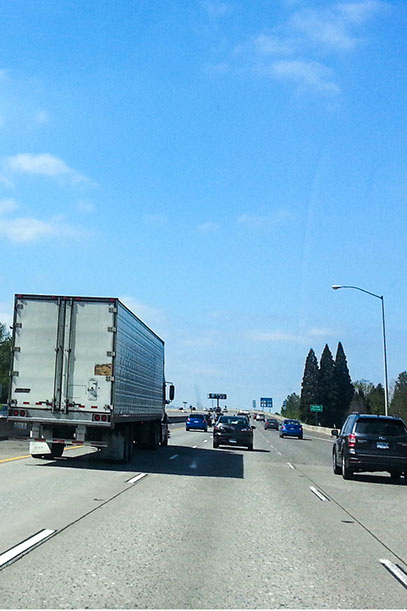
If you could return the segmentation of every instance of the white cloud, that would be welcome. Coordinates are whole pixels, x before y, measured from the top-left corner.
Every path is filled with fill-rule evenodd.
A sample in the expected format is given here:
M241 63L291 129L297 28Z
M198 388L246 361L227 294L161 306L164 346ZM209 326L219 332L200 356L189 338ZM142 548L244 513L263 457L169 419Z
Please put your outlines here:
M381 0L357 0L345 2L326 2L317 7L311 2L286 1L285 5L289 13L287 18L268 27L266 22L264 30L251 37L248 41L235 45L228 62L219 64L239 72L246 71L256 75L275 79L291 81L301 92L313 90L323 95L339 95L340 89L336 73L327 63L326 56L334 54L338 55L355 50L365 38L366 32L361 30L362 26L388 4ZM291 62L287 61L287 56L292 58ZM324 60L320 61L323 53Z
M14 200L9 198L5 198L5 199L0 200L0 214L5 214L13 211L17 209L18 207L18 203Z
M231 4L217 0L204 0L201 4L204 9L210 17L216 18L220 18L230 13L233 9Z
M253 40L255 50L262 55L284 55L294 53L296 45L295 40L287 38L280 38L276 36L261 34Z
M296 343L309 343L312 338L319 338L337 336L337 331L326 328L311 328L302 333L298 334L289 333L279 330L255 330L249 331L245 334L247 339L254 342L273 342Z
M154 225L163 225L167 224L168 220L168 219L165 215L153 214L148 214L144 215L144 220Z
M334 74L332 70L326 66L316 61L290 60L282 60L273 62L270 68L270 73L277 78L284 80L291 80L301 88L311 89L330 94L338 94L340 91L340 87L334 80Z
M294 221L296 216L284 208L280 208L275 210L269 215L240 214L236 220L238 224L252 228L264 228L268 229L280 226L285 223Z
M154 330L156 326L162 325L166 320L166 316L164 310L143 303L132 297L127 296L123 296L119 298L130 310L146 324Z
M199 231L200 231L204 233L211 233L215 232L219 230L219 224L214 222L205 222L207 223L200 224L198 227Z
M82 214L91 214L95 212L96 208L95 204L89 201L85 200L79 200L76 204L76 209Z
M34 115L34 120L38 125L42 125L48 122L49 120L49 116L48 112L44 110L39 110L41 111L37 111Z
M10 172L32 175L40 175L49 177L66 179L73 183L79 183L94 184L92 181L71 168L61 159L48 153L38 154L23 153L13 156L9 156L3 160L4 169Z
M60 219L54 219L50 221L43 221L38 219L27 217L9 219L0 218L0 235L13 242L18 243L28 243L37 241L44 238L67 237L74 238L78 238L82 236L83 232Z

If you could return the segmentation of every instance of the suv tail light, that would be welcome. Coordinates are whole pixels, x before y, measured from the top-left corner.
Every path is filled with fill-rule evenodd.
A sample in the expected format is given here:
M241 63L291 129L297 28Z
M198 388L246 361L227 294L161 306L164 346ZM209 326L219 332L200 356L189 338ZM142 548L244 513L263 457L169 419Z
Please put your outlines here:
M353 433L352 433L348 435L348 447L354 448L356 444L356 435Z

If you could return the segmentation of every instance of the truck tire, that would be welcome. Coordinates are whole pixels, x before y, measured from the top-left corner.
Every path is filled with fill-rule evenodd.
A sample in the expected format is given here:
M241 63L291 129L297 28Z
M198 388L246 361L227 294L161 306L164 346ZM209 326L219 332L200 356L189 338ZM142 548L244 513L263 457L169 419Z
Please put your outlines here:
M62 456L65 448L65 444L57 443L53 443L51 446L51 452L50 456L51 458L60 457Z

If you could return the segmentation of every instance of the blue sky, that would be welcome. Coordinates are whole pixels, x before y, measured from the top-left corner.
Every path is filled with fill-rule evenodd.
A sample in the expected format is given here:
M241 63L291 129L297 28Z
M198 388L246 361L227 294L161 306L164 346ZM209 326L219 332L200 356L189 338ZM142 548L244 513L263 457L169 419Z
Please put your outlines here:
M307 0L0 0L0 234L2 241L0 320L9 322L15 292L118 296L166 341L167 378L177 385L176 404L209 405L208 392L227 393L230 407L249 408L253 399L272 396L277 410L288 393L299 392L306 355L311 346L319 357L326 342L334 353L339 340L343 343L352 378L383 382L383 369L380 301L353 290L332 291L331 284L355 285L385 296L390 381L407 368L406 280L407 120L406 64L407 4L402 0L311 1Z

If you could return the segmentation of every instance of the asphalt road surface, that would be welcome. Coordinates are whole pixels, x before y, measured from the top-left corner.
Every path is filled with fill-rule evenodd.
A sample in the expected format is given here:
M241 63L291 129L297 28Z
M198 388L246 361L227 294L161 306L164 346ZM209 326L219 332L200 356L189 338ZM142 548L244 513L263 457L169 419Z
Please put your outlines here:
M211 432L186 432L182 424L173 425L170 445L157 451L138 451L129 465L112 465L101 461L97 452L81 448L67 450L62 458L49 461L31 459L23 441L0 441L0 565L7 552L38 533L43 542L0 568L0 608L9 608L299 608L407 608L407 590L402 580L407 569L406 484L393 484L387 474L356 475L350 482L333 475L331 464L332 441L325 435L305 434L304 440L280 439L276 431L263 431L263 423L257 423L254 452L238 448L212 448Z

